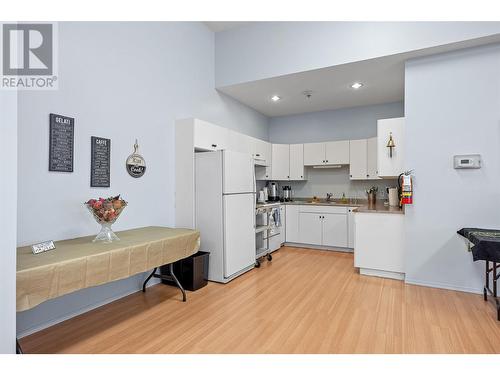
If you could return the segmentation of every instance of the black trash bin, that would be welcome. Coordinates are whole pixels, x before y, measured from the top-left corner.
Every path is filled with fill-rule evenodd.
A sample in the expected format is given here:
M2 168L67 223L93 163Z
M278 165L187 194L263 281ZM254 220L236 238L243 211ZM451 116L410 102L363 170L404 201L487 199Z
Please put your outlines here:
M209 256L209 252L200 251L187 258L178 261L173 264L173 272L181 284L186 290L195 291L207 285L208 277ZM169 271L168 266L161 266L160 271L162 275L169 275ZM174 282L163 280L162 282L169 285L175 285Z

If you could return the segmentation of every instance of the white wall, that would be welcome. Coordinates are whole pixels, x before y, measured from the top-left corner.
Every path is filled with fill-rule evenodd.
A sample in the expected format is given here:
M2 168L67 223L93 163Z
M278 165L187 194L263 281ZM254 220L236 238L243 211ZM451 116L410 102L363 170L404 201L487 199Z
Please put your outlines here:
M258 137L267 139L267 117L214 90L214 34L201 23L180 23L172 22L150 23L135 22L125 23L65 23L59 24L59 90L52 92L26 91L19 94L19 164L18 245L24 245L48 239L58 240L97 233L99 227L81 204L91 197L121 194L130 204L113 227L117 230L150 225L174 225L174 123L176 118L196 117ZM18 315L18 331L24 332L78 312L86 308L137 290L143 278L139 276L105 286L86 290L45 303L36 308ZM50 112L75 117L75 172L69 174L48 172L48 118ZM111 138L111 189L89 188L90 162L90 139L92 135ZM136 138L147 163L147 172L143 178L133 179L127 174L124 164Z
M416 50L500 33L500 22L259 22L217 33L216 38L216 86L221 87L261 79L358 61Z
M404 106L402 102L392 103L343 109L307 113L303 114L270 118L269 123L269 138L271 142L278 143L295 143L318 142L328 140L332 140L359 139L373 137L377 134L377 119L400 117L404 116Z
M406 274L407 282L460 290L482 292L484 262L473 263L471 254L467 252L464 242L455 232L463 227L499 228L500 224L500 62L500 45L496 45L415 60L407 63L405 89L405 108L407 139L406 169L415 169L414 204L406 209ZM482 155L483 167L477 170L454 170L452 160L454 154L478 153Z
M0 211L0 312L0 353L15 353L16 317L15 318L16 302L16 235L17 193L17 93L13 91L0 91L0 141L3 157L2 170L2 178L0 178L0 197L2 197L2 207Z
M404 116L404 106L402 102L392 103L335 110L315 112L288 116L274 117L269 119L269 138L272 143L302 143L332 140L360 139L373 137L377 135L377 119L400 117ZM365 190L374 185L379 187L379 198L383 199L385 195L385 187L398 185L395 180L350 181L349 177L349 167L344 167L337 169L314 169L307 167L307 181L293 182L281 184L291 186L296 197L310 197L314 196L325 197L327 192L333 193L336 198L344 193L349 197L366 198Z

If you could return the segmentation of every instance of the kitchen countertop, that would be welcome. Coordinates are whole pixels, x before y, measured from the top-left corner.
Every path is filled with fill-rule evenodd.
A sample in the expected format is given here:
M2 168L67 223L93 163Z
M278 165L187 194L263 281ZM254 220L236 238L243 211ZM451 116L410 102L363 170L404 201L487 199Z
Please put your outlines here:
M398 206L393 207L393 206L384 205L383 202L378 202L374 205L368 205L368 203L354 209L353 208L353 212L364 213L377 213L398 214L404 214L404 208L405 207L401 208Z
M348 203L335 198L329 202L324 199L318 199L313 201L312 198L296 198L290 202L275 202L257 203L256 207L268 207L278 205L303 205L349 207L356 207L352 212L369 213L381 213L400 214L404 214L404 208L385 206L381 200L374 205L369 205L367 200L357 199L348 199Z

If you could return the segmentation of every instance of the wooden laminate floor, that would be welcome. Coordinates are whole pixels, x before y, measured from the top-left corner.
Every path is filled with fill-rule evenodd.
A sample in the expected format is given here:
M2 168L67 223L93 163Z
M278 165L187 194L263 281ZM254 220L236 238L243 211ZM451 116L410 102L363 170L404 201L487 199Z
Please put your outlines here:
M21 344L26 353L496 353L500 352L500 323L496 321L493 307L479 295L407 285L400 281L358 275L353 266L353 254L284 247L276 252L272 262L264 262L260 269L254 269L226 285L213 283L195 292L188 292L188 301L183 303L178 289L160 284L149 288L146 294L139 292L22 339Z

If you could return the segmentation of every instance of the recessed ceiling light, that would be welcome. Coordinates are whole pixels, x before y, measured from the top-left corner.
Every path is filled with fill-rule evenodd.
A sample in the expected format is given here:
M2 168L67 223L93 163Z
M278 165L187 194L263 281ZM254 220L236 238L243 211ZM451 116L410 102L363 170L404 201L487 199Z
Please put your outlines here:
M363 85L363 84L359 82L356 82L352 84L351 87L351 88L356 89L358 89L362 87Z
M276 95L275 95L271 97L271 100L275 102L280 100L282 98Z

